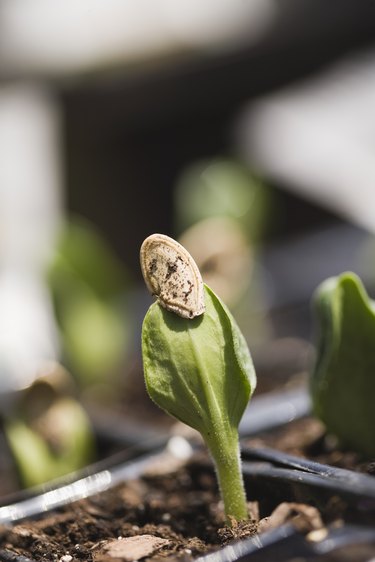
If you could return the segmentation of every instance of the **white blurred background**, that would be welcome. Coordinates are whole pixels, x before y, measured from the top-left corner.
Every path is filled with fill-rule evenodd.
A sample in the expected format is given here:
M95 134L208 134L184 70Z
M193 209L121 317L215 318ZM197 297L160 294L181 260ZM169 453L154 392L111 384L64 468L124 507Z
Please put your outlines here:
M73 304L65 300L68 284L56 297L45 274L54 258L61 228L75 215L84 218L105 240L136 285L140 282L137 251L143 238L155 230L182 237L198 255L209 279L225 291L241 279L237 293L225 292L253 341L270 338L269 325L260 322L270 309L276 311L271 336L309 336L306 312L312 291L323 278L353 268L373 283L371 234L375 228L375 79L375 4L370 1L340 0L240 0L180 1L69 0L58 4L45 0L0 0L0 387L4 390L26 387L49 360L64 361L75 370L87 368L91 341L103 342L103 330L94 332L94 317L103 324L107 301L85 285L85 323ZM220 162L239 162L249 170L248 185L236 167L221 166ZM132 295L133 308L141 307L130 324L138 327L145 303ZM82 344L72 326L89 326L93 331ZM193 198L181 194L181 185L203 185ZM115 341L124 342L114 319L105 318ZM251 283L258 288L245 306L237 304ZM250 225L264 217L264 223L255 236ZM264 198L268 201L261 210L250 201ZM79 347L80 363L71 360ZM93 298L95 313L86 305Z

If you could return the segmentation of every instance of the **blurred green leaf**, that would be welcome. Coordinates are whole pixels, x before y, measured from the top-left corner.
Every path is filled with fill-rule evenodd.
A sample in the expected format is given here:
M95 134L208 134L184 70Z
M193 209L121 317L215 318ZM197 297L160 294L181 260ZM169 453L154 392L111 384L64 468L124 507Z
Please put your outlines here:
M123 316L119 314L117 310L95 297L91 292L81 289L77 299L66 304L65 308L61 312L61 321L64 331L65 349L69 356L74 359L75 370L83 375L86 382L108 377L109 373L114 369L123 355L127 337L125 322Z
M91 426L86 414L80 404L71 398L61 398L50 408L46 416L45 423L49 426L48 430L53 432L53 447L47 439L34 428L29 425L21 418L7 421L5 425L6 436L14 456L21 479L26 488L44 483L75 471L86 466L94 457L95 448Z
M129 279L124 267L101 237L88 222L72 218L64 227L55 255L48 272L48 278L53 297L57 319L62 333L64 352L72 371L86 383L95 382L108 375L122 361L128 344L129 332L126 303L126 295L130 285Z
M315 413L324 422L328 431L337 436L343 444L369 457L375 456L375 410L374 406L375 392L375 304L368 296L359 278L352 273L345 273L340 276L328 279L319 287L315 295L314 303L319 332L316 360L312 373L311 388Z
M71 217L62 230L53 262L50 269L50 278L53 285L61 288L61 284L72 282L77 279L89 286L98 298L105 299L120 294L129 283L128 276L124 268L109 246L88 221Z
M268 206L269 196L265 186L251 174L246 166L235 160L225 159L218 159L211 161L204 161L191 165L182 175L175 190L176 229L179 233L201 220L214 217L225 217L235 219L242 227L250 242L258 241L264 231Z

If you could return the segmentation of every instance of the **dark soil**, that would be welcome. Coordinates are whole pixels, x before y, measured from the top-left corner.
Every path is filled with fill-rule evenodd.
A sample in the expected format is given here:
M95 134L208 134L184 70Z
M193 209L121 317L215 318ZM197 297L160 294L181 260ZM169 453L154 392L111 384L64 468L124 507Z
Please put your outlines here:
M356 452L341 447L334 437L326 433L324 426L320 421L313 417L308 417L292 421L286 425L272 431L247 440L246 442L249 446L260 447L270 447L291 454L302 457L325 464L357 471L369 474L375 475L375 459L366 459Z
M198 459L172 473L163 469L161 473L149 475L47 514L42 517L25 521L12 527L0 527L0 561L29 562L110 562L139 560L157 562L169 557L174 560L188 561L222 546L233 540L245 538L291 520L303 533L321 527L324 523L315 508L301 504L280 504L274 513L261 513L268 516L260 520L257 503L249 503L250 521L229 527L225 523L215 477L206 457L203 463ZM341 450L333 439L325 433L324 427L314 417L294 421L279 429L246 441L253 446L266 446L328 464L374 474L375 463L366 461L353 452ZM166 418L164 414L154 418L155 427L162 427ZM139 413L140 401L134 399ZM10 477L14 479L14 471L8 470Z
M108 562L142 560L146 562L152 558L153 562L170 557L174 560L189 560L208 551L216 549L234 539L241 539L291 520L304 532L322 527L322 522L315 508L301 504L282 504L271 516L259 521L256 502L249 504L250 519L246 522L234 523L232 527L226 526L217 489L216 481L210 464L197 459L171 473L152 474L62 508L41 518L0 529L0 560L67 562ZM26 560L11 557L26 556Z
M231 527L225 524L215 477L208 459L202 455L187 465L180 466L174 473L170 463L139 479L49 513L38 519L28 520L14 526L0 528L0 561L31 562L108 562L141 560L157 562L168 557L185 562L218 548L233 540L245 538L291 520L303 532L318 529L324 524L319 513L313 507L302 504L280 504L274 513L263 513L264 519L259 519L259 507L253 502L248 506L251 516L249 522L236 524ZM323 425L312 417L307 417L247 441L252 446L266 446L328 464L374 474L374 463L365 461L353 452L340 449L332 438L326 434Z

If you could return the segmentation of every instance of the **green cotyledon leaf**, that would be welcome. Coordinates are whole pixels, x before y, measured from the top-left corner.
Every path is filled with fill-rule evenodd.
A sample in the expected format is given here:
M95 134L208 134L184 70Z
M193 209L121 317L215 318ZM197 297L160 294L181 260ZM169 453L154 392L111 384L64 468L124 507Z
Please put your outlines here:
M342 443L368 457L375 456L375 304L368 296L359 278L354 273L345 273L340 276L328 279L319 286L314 297L314 305L319 332L315 364L312 371L311 382L311 391L315 413L323 422L329 432L337 436Z
M205 286L206 311L203 315L193 319L185 319L165 310L157 303L152 304L144 320L142 332L142 350L146 385L149 395L155 403L170 414L197 430L206 438L214 432L237 428L245 408L256 385L256 376L246 342L227 308L209 288Z
M184 318L164 308L157 302L150 306L143 323L142 334L142 351L146 386L151 399L166 412L200 432L207 445L215 464L220 489L228 522L248 518L245 492L241 473L238 431L239 422L256 385L256 377L249 350L243 336L229 311L208 286L204 285L205 312L194 318Z

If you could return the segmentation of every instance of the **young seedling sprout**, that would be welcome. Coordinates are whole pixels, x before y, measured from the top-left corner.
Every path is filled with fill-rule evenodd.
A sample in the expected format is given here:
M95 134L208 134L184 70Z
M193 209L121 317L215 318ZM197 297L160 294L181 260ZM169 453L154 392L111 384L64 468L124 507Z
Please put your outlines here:
M248 515L240 461L238 426L256 384L256 377L250 354L244 338L230 312L209 287L203 284L199 270L190 254L176 241L164 235L154 233L143 242L140 254L142 271L147 287L158 300L150 306L144 320L142 331L142 351L146 388L152 400L166 412L200 432L213 458L227 521L248 519Z
M315 293L313 300L318 332L315 361L311 375L311 390L314 413L325 425L328 432L336 436L341 444L359 453L365 458L375 458L375 410L374 406L375 386L375 303L368 295L362 282L358 276L350 272L346 272L336 277L332 277L321 283Z

